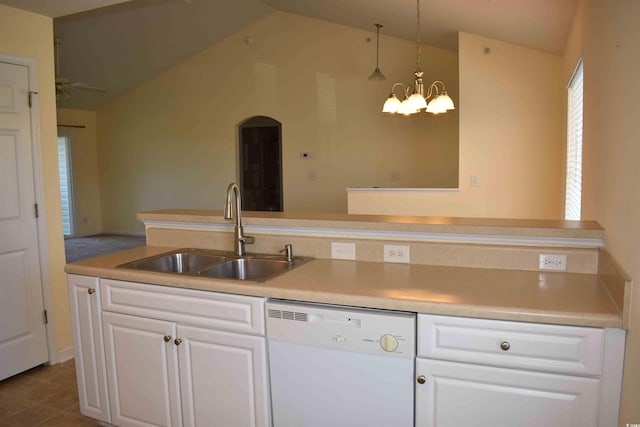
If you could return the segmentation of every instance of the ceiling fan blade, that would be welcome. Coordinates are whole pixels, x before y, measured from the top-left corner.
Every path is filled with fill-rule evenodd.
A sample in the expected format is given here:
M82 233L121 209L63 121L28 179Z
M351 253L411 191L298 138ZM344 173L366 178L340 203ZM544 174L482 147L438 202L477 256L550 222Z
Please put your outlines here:
M69 84L69 86L75 89L80 89L91 90L95 91L106 92L106 89L89 85L89 84L81 82L74 82Z

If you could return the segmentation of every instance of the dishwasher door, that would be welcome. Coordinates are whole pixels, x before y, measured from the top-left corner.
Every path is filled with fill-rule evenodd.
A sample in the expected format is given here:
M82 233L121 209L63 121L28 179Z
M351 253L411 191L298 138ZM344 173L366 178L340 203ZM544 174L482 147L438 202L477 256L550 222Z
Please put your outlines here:
M395 427L414 426L415 319L415 314L322 306L318 305L267 302L267 327L274 427L326 427L330 426Z

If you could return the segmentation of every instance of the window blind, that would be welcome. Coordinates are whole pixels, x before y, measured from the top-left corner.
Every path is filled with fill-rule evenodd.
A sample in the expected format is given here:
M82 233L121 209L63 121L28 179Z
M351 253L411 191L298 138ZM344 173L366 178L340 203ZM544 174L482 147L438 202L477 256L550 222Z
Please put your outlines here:
M583 129L583 65L582 60L580 60L568 86L568 106L567 129L567 152L566 175L565 216L565 220L581 220L581 197L582 175L582 151Z
M69 138L65 136L58 136L58 163L59 169L60 191L63 226L64 236L71 236L73 233L72 225L73 227L72 214L73 216L72 203L73 197L72 195L71 182Z

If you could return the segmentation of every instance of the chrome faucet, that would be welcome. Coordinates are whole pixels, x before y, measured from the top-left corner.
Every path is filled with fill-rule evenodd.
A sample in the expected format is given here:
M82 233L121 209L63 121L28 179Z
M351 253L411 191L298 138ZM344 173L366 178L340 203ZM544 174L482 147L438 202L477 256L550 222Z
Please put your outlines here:
M245 236L243 229L241 215L241 200L240 189L236 183L230 183L227 189L224 216L225 219L232 219L233 217L232 194L235 198L235 216L236 222L234 232L234 254L237 256L245 256L245 244L253 244L255 240L253 236Z

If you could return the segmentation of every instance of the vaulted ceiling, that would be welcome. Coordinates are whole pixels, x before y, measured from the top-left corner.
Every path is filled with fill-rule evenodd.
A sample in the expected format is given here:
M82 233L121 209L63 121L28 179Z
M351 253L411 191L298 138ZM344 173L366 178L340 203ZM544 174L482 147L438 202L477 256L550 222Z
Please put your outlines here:
M416 4L414 0L138 0L124 2L120 0L0 0L1 3L54 17L54 33L64 39L61 51L61 74L70 80L105 88L106 92L76 90L64 106L71 108L95 109L143 82L150 79L258 19L277 10L298 14L375 32L374 23L384 24L380 37L391 36L415 40ZM463 31L510 42L555 54L563 53L579 0L421 0L421 39L425 43L451 50L457 50L457 31Z

